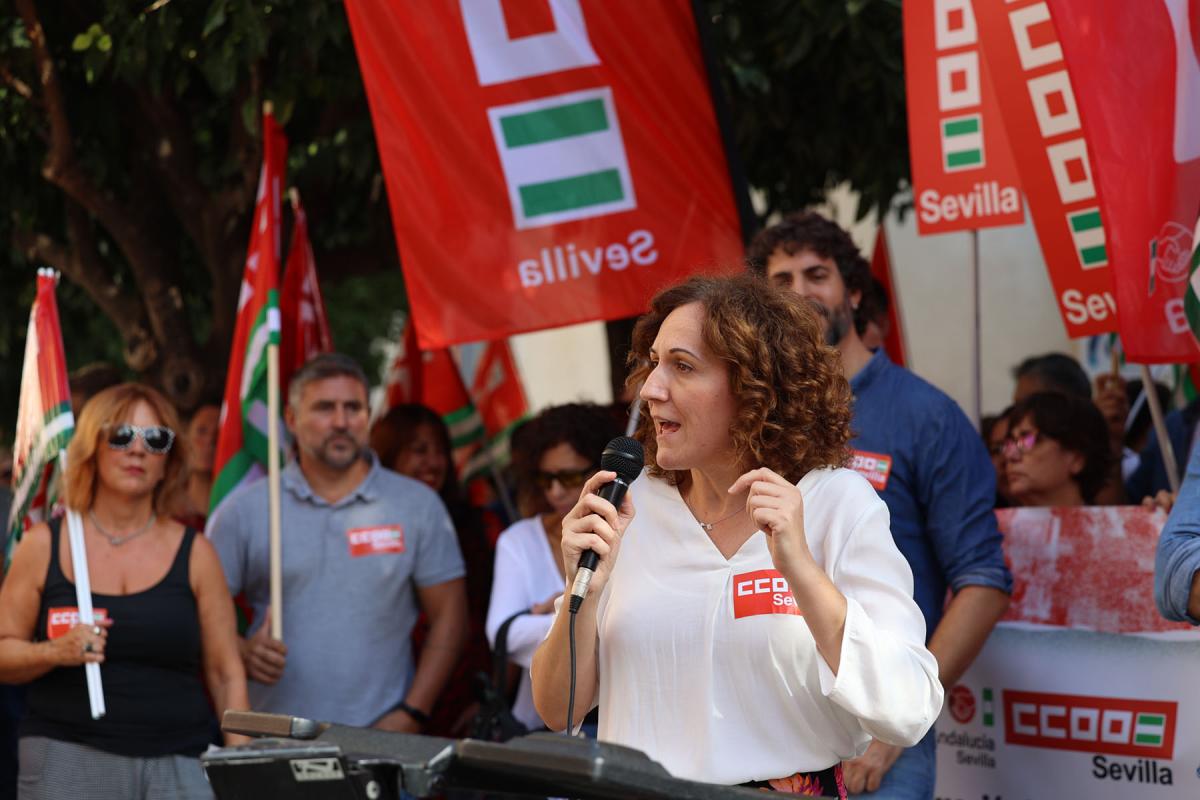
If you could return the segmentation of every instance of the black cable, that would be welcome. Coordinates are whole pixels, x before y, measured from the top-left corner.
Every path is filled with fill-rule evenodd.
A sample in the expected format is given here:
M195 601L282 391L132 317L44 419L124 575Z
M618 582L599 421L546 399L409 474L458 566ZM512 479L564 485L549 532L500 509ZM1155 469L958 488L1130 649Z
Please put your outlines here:
M578 608L581 603L574 602L577 598L572 596L569 610L570 614L568 623L569 631L570 691L568 703L567 727L564 735L573 736L573 723L576 683L576 623Z

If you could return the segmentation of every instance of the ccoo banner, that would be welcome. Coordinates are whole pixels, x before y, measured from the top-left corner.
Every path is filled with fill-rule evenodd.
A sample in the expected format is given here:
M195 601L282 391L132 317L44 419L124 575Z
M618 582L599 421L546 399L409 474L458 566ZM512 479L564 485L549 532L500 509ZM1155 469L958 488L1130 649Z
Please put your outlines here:
M1021 223L1024 218L1017 171L1006 136L994 88L980 49L978 26L969 0L905 0L903 6L905 66L910 154L918 230L922 235Z
M1095 174L1104 213L1124 351L1130 362L1194 362L1200 355L1184 309L1194 228L1200 209L1200 45L1200 5L1193 0L1150 0L1133 4L1115 0L1050 0L1050 7L1070 74L1087 78L1076 83L1076 97L1094 159Z
M1046 0L974 0L973 5L989 73L993 81L1010 143L1053 288L1069 337L1080 337L1117 331L1117 309L1110 269L1110 257L1094 173L1073 87Z
M645 3L602 0L467 0L420 3L348 0L347 9L371 109L410 300L422 350L590 320L617 318L643 312L653 291L699 269L739 268L742 257L741 232L727 163L690 0Z
M1165 515L1133 507L1008 509L997 512L1015 581L1011 608L959 683L950 689L937 728L937 798L990 798L1127 800L1133 796L1183 800L1200 796L1200 711L1195 684L1200 632L1185 625L1166 622L1157 615L1152 594L1155 547Z

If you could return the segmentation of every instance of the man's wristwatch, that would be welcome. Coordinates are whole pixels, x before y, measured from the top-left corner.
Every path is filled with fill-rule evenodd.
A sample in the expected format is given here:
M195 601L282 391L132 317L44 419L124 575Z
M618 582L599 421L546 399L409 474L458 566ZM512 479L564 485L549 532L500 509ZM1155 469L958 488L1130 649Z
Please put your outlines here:
M412 706L404 701L397 704L396 709L403 711L423 727L429 723L430 719L430 715Z

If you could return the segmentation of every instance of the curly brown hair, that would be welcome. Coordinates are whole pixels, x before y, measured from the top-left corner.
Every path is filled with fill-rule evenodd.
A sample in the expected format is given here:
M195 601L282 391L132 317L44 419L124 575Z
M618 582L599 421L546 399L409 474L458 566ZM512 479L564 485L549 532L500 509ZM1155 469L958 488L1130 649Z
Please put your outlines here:
M725 277L698 276L661 292L652 300L651 310L636 323L629 360L632 369L627 383L637 388L650 374L649 351L664 321L675 309L700 302L706 313L702 336L707 347L729 366L729 383L739 410L730 430L738 462L768 467L793 483L815 468L843 465L847 461L851 414L851 393L837 352L825 344L817 312L794 293L777 291L755 276L745 274ZM650 473L678 486L686 472L661 470L656 461L656 437L644 400L636 436L643 445Z
M809 249L821 258L834 260L847 290L861 292L864 296L872 289L870 267L849 235L837 224L814 212L801 212L786 216L782 221L758 232L748 246L746 260L748 271L765 278L769 257L779 249L789 256Z

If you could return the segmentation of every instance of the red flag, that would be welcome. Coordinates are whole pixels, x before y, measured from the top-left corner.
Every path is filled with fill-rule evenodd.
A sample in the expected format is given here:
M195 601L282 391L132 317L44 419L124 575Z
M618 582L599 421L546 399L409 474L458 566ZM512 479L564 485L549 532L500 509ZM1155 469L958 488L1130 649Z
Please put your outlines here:
M7 549L4 557L5 565L24 532L35 523L46 520L57 497L55 474L59 463L58 456L67 446L73 434L75 423L71 405L65 357L55 295L57 274L49 270L38 270L37 292L30 314L23 367L13 456L12 503L7 521Z
M1194 228L1200 208L1200 44L1200 2L1185 0L1048 0L1066 64L1072 76L1078 108L1052 103L1038 121L1044 126L1065 126L1068 119L1083 120L1102 209L1115 289L1121 338L1128 359L1138 363L1195 361L1200 353L1184 311ZM1061 95L1046 93L1049 102Z
M1037 235L1068 335L1078 337L1114 332L1117 328L1117 309L1106 242L1106 221L1102 216L1094 175L1094 154L1090 153L1076 109L1075 81L1069 79L1059 41L1045 0L974 0L973 6L984 51ZM1130 115L1145 112L1141 107L1126 110Z
M449 430L455 465L460 476L465 465L481 446L485 435L482 423L468 392L455 359L447 347L423 352L416 347L417 338L412 319L408 318L405 324L400 347L389 368L385 381L385 410L403 403L421 403L441 415Z
M315 260L308 234L307 220L298 192L293 189L290 196L294 215L293 230L280 298L281 333L280 356L281 389L287 391L292 374L316 354L333 351L332 337L317 275Z
M883 343L885 351L894 363L902 365L906 364L906 351L901 323L899 298L893 284L889 248L886 241L885 227L880 225L871 262L871 274L879 281L888 297L889 303L888 315L889 319L889 329Z
M642 313L655 290L700 269L741 263L742 238L729 169L715 115L691 0L633 2L383 2L351 0L346 7L373 119L409 295L423 348L495 339L519 332Z
M1005 132L995 88L982 57L976 21L969 0L903 0L904 51L910 155L918 229L921 235L1021 223L1024 217L1016 166Z
M422 392L420 351L417 347L416 332L412 325L406 320L400 340L398 349L384 377L383 408L375 413L378 415L395 406L405 403L419 402Z
M214 512L222 499L243 483L265 473L268 449L267 408L267 344L278 341L279 327L277 290L280 256L280 194L284 178L287 142L270 112L263 114L264 156L256 202L252 232L238 302L238 313L221 412L210 507Z
M473 400L480 413L487 435L494 438L525 417L528 412L528 404L508 341L499 340L488 343L480 359L471 390Z

